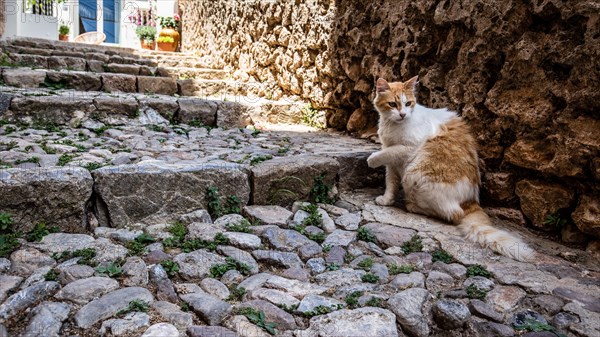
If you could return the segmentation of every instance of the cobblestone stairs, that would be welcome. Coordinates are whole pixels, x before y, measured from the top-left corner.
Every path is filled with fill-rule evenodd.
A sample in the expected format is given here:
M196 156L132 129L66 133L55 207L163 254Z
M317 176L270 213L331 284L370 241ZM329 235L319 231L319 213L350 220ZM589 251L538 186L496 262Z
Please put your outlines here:
M600 337L600 267L596 257L536 236L517 225L495 218L496 225L518 233L540 254L533 263L515 262L465 240L454 226L393 207L376 206L373 201L383 188L383 171L368 169L365 158L379 147L367 141L286 123L297 123L302 103L256 99L251 95L262 88L232 81L227 72L200 63L192 54L171 54L29 39L1 41L0 94L0 336L184 336L301 337L318 336L413 337L548 336ZM495 208L488 213L503 215L507 209Z

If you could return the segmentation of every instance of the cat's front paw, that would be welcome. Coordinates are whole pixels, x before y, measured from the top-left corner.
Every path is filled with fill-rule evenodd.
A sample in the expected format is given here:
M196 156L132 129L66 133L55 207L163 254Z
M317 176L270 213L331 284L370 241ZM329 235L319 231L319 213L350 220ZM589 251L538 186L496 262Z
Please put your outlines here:
M382 166L382 164L380 160L379 152L375 152L368 157L367 162L368 166L371 168L376 168Z
M380 196L379 196L375 199L375 203L378 205L383 206L390 206L394 204L394 199L392 198L388 198L384 195Z

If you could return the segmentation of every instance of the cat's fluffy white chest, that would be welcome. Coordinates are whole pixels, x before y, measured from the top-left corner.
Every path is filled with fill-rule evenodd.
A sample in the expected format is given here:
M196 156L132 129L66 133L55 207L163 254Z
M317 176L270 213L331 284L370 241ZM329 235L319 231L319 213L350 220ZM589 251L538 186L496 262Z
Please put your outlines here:
M453 118L457 116L455 112L444 109L431 109L417 104L410 116L401 121L385 120L381 120L378 134L384 148L395 145L415 146L419 145L429 138L435 135L438 131L440 126Z

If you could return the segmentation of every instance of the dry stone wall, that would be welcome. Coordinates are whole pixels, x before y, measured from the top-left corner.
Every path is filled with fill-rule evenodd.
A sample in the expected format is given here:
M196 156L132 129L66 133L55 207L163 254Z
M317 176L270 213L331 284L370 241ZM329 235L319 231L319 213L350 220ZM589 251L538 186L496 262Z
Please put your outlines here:
M484 174L484 203L520 209L533 227L549 231L564 225L558 218L567 219L587 235L582 235L571 225L562 230L564 240L579 242L590 236L600 236L599 194L600 166L600 46L600 9L596 0L565 1L555 0L520 1L516 0L410 0L361 1L355 0L320 1L217 1L185 0L181 2L183 17L183 48L197 52L216 67L232 67L238 80L252 79L265 84L264 94L275 98L285 95L296 95L310 100L315 107L326 109L329 126L361 133L374 127L378 118L371 105L374 78L379 77L398 80L420 75L419 102L434 107L446 106L457 110L470 122L479 142ZM505 215L517 219L522 215L508 210Z

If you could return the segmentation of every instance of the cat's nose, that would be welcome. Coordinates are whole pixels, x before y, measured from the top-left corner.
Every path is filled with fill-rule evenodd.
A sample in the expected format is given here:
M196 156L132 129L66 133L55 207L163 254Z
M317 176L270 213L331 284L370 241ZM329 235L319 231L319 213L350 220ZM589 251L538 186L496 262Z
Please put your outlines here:
M404 119L406 115L405 113L399 113L399 117L402 119Z

